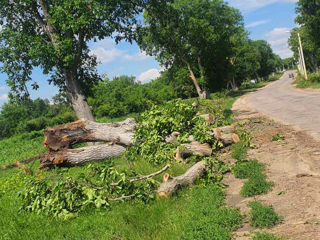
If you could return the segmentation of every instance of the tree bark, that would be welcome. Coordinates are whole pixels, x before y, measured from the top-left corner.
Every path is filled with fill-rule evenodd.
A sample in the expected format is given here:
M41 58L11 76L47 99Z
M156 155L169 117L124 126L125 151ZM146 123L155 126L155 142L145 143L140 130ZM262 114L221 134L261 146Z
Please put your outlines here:
M203 98L202 90L201 89L196 78L192 69L189 63L187 63L187 67L189 71L190 75L190 77L192 80L196 89L197 93L199 97L199 98Z
M75 112L78 119L85 120L94 121L94 117L92 113L91 109L87 102L86 98L82 91L80 86L77 80L78 80L75 73L67 72L65 75L66 79L67 95L68 99L70 102L72 107Z
M201 144L200 142L194 141L189 144L182 144L182 146L181 147L177 147L176 154L176 160L181 161L179 160L183 160L186 157L193 155L193 154L198 155L207 156L211 156L212 154L212 149L210 145L208 144Z
M239 136L235 133L234 132L234 128L231 126L224 126L226 127L222 127L213 129L213 131L207 132L209 135L222 142L224 146L228 146L234 143L240 142L240 140Z
M174 194L175 193L181 188L185 186L189 186L193 184L197 179L202 177L206 171L207 171L208 167L204 161L200 161L194 165L184 174L180 176L176 177L171 177L167 172L163 177L163 182L160 186L157 192L157 196L163 198L167 198Z
M109 145L105 144L104 145L100 145L81 148L75 149L64 149L58 152L50 151L46 154L40 158L41 168L57 166L75 166L82 165L88 162L105 160L105 159L113 157L119 157L126 151L125 147L119 145L113 144Z
M53 151L59 151L63 149L68 149L74 144L84 142L111 142L116 143L122 145L129 146L133 144L133 138L134 134L133 132L136 122L132 119L128 119L122 122L110 123L98 123L91 121L81 120L74 122L49 128L44 131L44 146Z

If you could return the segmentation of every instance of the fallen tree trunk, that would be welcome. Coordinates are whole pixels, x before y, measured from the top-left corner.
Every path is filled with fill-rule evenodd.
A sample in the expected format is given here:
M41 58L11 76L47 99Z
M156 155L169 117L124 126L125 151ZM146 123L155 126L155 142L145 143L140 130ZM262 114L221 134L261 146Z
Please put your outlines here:
M183 160L183 158L193 155L193 154L205 156L211 156L212 152L212 149L210 145L208 144L201 144L200 142L194 141L189 144L182 144L181 146L177 147L176 154L176 160Z
M170 176L167 172L163 177L163 182L160 186L157 192L157 196L163 198L167 198L174 194L175 193L181 188L185 186L189 186L193 184L197 179L202 177L206 171L207 171L208 167L204 161L200 161L191 167L186 173L182 175L177 177L174 177Z
M70 148L74 144L84 142L111 142L126 146L129 146L133 144L133 132L136 122L132 119L128 119L122 122L112 123L99 123L88 121L81 120L74 122L49 128L44 131L44 146L53 151L57 151Z
M105 144L103 145L99 145L81 148L75 149L64 149L58 152L50 151L46 154L40 159L41 164L40 168L58 166L73 166L82 165L88 162L105 160L105 159L113 157L120 157L125 151L125 147L119 145L113 144L109 145Z

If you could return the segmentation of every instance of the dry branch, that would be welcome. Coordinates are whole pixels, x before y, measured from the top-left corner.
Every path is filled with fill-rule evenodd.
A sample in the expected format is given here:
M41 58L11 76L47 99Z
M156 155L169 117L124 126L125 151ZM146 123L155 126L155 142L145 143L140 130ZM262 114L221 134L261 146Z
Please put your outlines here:
M44 133L44 146L47 147L51 151L57 151L70 148L74 144L84 142L111 142L116 143L122 145L129 146L133 144L133 132L136 122L132 119L128 119L122 122L112 123L98 123L90 121L82 120L46 129Z
M185 186L189 186L193 184L197 179L202 177L206 171L207 171L208 167L204 161L200 161L191 167L186 173L182 175L177 177L174 177L170 176L167 172L163 177L163 182L160 186L156 194L160 197L165 198L169 197L179 190L181 188Z
M168 163L165 167L158 171L154 173L144 176L142 176L135 178L129 180L130 183L134 182L139 181L145 180L156 176L162 173L167 170L170 166ZM117 186L120 184L118 183L112 183L109 185L113 186Z

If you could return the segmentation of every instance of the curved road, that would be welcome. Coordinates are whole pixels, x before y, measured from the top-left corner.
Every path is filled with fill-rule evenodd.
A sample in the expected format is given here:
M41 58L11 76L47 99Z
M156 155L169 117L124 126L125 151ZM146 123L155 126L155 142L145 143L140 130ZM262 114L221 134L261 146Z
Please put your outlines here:
M300 130L305 130L318 140L320 140L320 92L310 92L297 89L292 86L292 79L289 78L289 73L293 73L293 71L285 73L281 79L251 94L247 95L246 100L250 105L258 111L263 113L275 119L294 126L295 127Z

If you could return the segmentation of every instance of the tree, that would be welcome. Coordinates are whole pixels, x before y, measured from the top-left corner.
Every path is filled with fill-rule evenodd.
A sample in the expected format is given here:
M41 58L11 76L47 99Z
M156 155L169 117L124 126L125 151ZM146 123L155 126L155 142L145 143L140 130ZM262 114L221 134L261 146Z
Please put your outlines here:
M308 30L305 26L303 26L299 28L294 28L291 32L290 38L288 39L288 43L290 47L294 54L294 58L298 61L300 56L299 50L299 46L298 33L300 33L301 38L303 46L303 50L307 69L313 72L318 72L318 70L320 58L319 59L320 50L315 44L315 43L312 39Z
M92 113L86 99L86 91L91 84L101 80L96 70L97 62L95 56L90 55L88 44L91 40L100 40L107 37L114 37L117 42L124 38L130 42L133 38L133 31L137 21L135 16L140 13L147 4L158 4L162 1L146 0L67 0L0 0L0 23L2 27L0 34L0 60L3 64L0 70L8 75L7 82L13 93L19 96L28 95L26 83L32 80L30 76L34 67L40 67L45 75L50 75L49 82L66 91L68 98L78 118L94 120ZM35 81L32 85L37 90L38 85Z
M221 0L176 0L167 3L162 11L158 9L151 9L144 14L144 20L145 26L139 30L141 35L139 42L139 46L149 54L156 56L160 63L167 68L180 66L188 70L199 97L204 97L204 89L213 88L218 85L216 82L221 80L221 73L226 72L229 63L228 58L231 54L231 44L230 39L232 35L236 33L238 28L243 28L243 24L242 17L238 10L231 8Z
M259 55L258 61L260 65L260 67L257 73L258 76L262 78L267 78L272 72L276 71L277 67L281 66L281 58L273 53L271 46L265 41L263 40L258 40L253 42L254 46L258 49Z
M319 49L320 47L320 37L319 39L320 33L320 0L300 0L297 2L297 6L296 11L298 15L296 19L296 22L302 26L304 26L308 32L311 39L314 43L317 49Z

